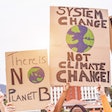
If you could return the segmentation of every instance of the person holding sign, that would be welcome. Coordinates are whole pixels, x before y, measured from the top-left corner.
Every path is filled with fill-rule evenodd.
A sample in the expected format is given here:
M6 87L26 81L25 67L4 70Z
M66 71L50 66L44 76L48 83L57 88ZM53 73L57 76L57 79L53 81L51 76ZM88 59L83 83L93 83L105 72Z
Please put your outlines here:
M68 92L69 88L70 88L70 84L68 82L65 86L64 90L57 103L53 112L61 112L62 107ZM87 112L85 108L81 105L75 105L71 108L70 112Z
M15 110L15 106L12 105L12 103L7 103L5 106L4 101L4 95L0 90L0 112L14 112Z

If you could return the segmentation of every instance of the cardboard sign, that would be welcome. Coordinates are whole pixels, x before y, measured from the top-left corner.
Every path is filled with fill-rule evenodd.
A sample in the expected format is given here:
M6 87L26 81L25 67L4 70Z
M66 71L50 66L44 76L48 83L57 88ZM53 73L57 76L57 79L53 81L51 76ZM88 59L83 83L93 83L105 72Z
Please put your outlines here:
M70 85L81 86L94 86L98 85L99 82L101 82L103 86L110 86L110 42L109 27L108 10L104 9L83 8L73 7L65 7L51 6L50 9L50 69L51 81L52 85L61 85L67 83L65 82L69 82L72 84Z
M18 111L29 110L35 110L44 108L45 106L49 104L50 100L50 90L48 64L47 50L31 50L33 51L29 51L11 52L6 52L6 69L7 87L7 97L9 102L13 102L16 107L17 112Z
M112 16L109 17L110 23L110 47L112 53Z

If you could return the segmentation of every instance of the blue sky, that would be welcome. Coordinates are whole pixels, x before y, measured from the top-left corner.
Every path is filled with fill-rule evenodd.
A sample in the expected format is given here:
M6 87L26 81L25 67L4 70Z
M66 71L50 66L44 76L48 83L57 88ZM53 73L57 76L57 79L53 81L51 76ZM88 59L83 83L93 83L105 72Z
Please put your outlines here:
M108 9L109 15L110 17L112 14L112 0L68 0L24 0L0 0L0 83L6 84L5 67L5 52L14 51L30 50L39 49L43 49L48 48L49 42L49 28L50 22L49 18L50 14L49 10L49 6L63 6L80 7L97 8Z

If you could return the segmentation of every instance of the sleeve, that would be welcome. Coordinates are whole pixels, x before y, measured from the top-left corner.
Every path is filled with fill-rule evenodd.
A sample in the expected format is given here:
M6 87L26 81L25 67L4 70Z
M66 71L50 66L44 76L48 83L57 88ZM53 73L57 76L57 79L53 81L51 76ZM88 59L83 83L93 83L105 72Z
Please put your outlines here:
M104 112L112 112L112 108L111 107L105 94L102 94L100 95L101 99Z

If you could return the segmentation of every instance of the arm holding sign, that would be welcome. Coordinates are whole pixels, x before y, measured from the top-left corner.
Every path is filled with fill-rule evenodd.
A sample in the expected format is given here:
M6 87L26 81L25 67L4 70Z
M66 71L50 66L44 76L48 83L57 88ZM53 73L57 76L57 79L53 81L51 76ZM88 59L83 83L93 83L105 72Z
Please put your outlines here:
M15 106L12 105L12 103L7 103L5 106L3 99L4 101L4 95L1 91L0 93L0 108L1 112L14 112L15 110Z
M62 107L68 92L70 85L68 82L65 86L65 88L57 103L53 112L61 112Z
M64 90L57 103L53 112L61 112L62 107L66 97L68 93L69 87L70 89L70 85L71 84L67 83ZM70 112L76 112L76 110L79 112L87 112L85 108L81 105L77 105L79 104L75 105L70 109Z
M104 91L101 89L101 85L99 83L98 90L99 91L102 104L104 112L112 112L112 109L109 103Z

